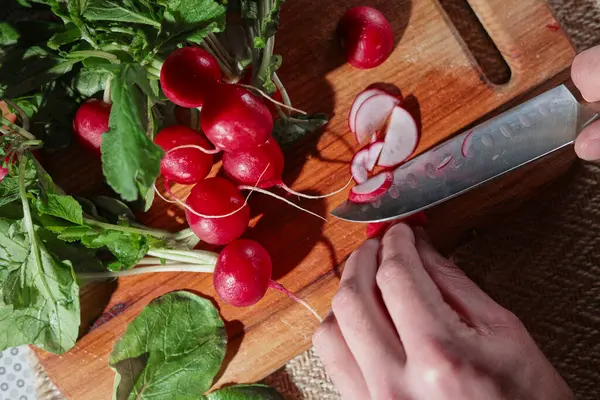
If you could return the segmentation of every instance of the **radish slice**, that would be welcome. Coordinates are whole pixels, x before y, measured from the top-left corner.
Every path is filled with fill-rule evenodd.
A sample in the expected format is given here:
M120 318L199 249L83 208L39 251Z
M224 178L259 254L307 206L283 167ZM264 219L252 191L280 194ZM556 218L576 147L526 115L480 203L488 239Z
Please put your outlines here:
M378 94L386 94L385 92L379 89L368 89L358 94L353 103L349 115L349 120L348 120L350 131L355 134L355 123L356 115L359 109L366 100L371 97Z
M386 121L392 112L395 106L400 103L400 99L388 94L377 94L365 100L356 113L355 124L355 132L356 138L359 144L366 144L371 140L374 133L385 125Z
M395 107L393 111L386 129L384 146L377 165L384 167L392 167L400 164L410 157L416 148L418 143L418 130L414 119L406 110L400 107Z
M367 203L376 200L380 197L383 196L393 183L393 173L388 170L377 175L363 183L352 188L349 194L349 200L355 203Z
M366 166L369 159L369 149L368 147L361 150L355 154L351 162L351 174L356 183L360 184L368 180L368 171Z
M368 159L366 163L366 169L370 172L372 172L376 165L384 146L384 141L378 141L371 144L368 148Z

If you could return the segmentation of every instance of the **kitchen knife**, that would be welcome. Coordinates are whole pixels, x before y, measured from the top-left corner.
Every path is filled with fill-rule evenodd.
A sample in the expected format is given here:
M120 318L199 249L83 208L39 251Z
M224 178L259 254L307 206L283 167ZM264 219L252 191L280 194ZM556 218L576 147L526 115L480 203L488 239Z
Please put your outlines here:
M341 219L360 223L383 222L405 217L451 199L480 185L573 143L578 134L588 125L600 117L598 103L580 104L566 86L561 85L467 131L452 138L395 169L393 183L384 195L369 203L359 204L347 201L332 211L332 215Z

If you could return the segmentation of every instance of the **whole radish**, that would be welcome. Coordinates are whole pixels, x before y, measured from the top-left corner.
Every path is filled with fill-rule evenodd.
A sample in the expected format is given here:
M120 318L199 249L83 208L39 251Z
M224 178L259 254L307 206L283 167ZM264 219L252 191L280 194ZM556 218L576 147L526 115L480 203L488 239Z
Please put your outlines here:
M285 294L311 312L322 323L321 317L311 306L280 284L271 279L272 269L271 259L265 248L255 241L246 239L239 239L226 246L220 253L216 263L213 275L213 284L220 298L235 307L246 307L255 304L263 298L268 288L277 290Z
M254 185L261 189L267 189L274 186L277 186L296 196L314 199L325 198L336 194L344 190L347 185L340 189L328 194L315 196L297 192L288 187L282 180L282 176L284 169L284 155L277 141L271 136L263 145L242 151L229 153L229 152L224 153L223 158L223 167L225 172L229 178L238 183L245 189L251 189L245 185Z
M222 74L217 61L212 55L205 50L199 47L188 46L175 50L167 56L162 66L160 73L160 79L161 87L166 97L171 101L177 105L188 108L194 108L202 106L205 100L214 90L214 84L222 79Z
M246 70L244 74L238 83L245 85L252 85L252 73L253 69L251 65ZM278 117L277 107L275 105L272 101L263 100L269 110L275 119ZM278 102L283 102L283 97L278 87L275 91L271 96L272 99Z
M166 154L161 162L161 174L170 181L182 184L191 184L199 182L207 176L211 169L213 162L213 156L195 148L188 148L174 149L181 146L198 146L204 148L209 148L210 144L197 132L186 126L180 125L173 125L163 129L155 137L154 142L164 150Z
M266 293L271 279L272 267L271 259L267 251L257 242L246 239L240 239L229 244L221 251L217 260L213 276L213 283L218 295L226 302L236 307L246 307L257 303Z
M225 179L217 177L203 179L195 185L186 201L187 206L192 210L186 209L186 219L193 232L204 242L216 245L223 245L231 242L241 236L246 229L249 222L250 214L249 208L245 203L245 199L240 192L232 183ZM232 214L225 217L219 217L230 213ZM214 218L209 216L220 216Z
M202 130L210 141L218 148L226 152L237 152L262 145L269 137L273 129L273 118L269 110L261 100L245 88L230 84L218 84L212 93L210 101L205 104L202 110L200 121Z
M230 179L238 183L246 185L256 185L261 188L265 189L282 184L282 176L284 168L284 156L280 146L271 136L263 145L243 151L230 153L224 153L222 158L224 171ZM259 178L262 173L262 177L259 183Z
M394 46L394 39L393 32L389 23L381 12L374 8L365 6L357 6L347 11L340 21L338 27L338 33L342 48L344 49L347 61L353 66L360 69L368 69L376 67L382 63L388 58L392 51Z
M76 140L85 148L100 156L100 151L102 140L102 135L109 130L109 121L111 105L100 100L96 99L90 99L82 104L79 108L75 116L73 123L73 128Z

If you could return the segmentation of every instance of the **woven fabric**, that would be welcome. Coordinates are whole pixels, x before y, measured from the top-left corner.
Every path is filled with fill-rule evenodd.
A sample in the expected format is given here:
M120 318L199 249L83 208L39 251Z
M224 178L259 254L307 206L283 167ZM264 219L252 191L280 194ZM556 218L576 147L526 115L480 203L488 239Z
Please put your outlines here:
M503 223L485 232L479 232L475 238L458 249L452 257L475 281L497 301L520 317L545 353L581 399L600 399L600 251L600 167L593 164L578 164L569 175ZM340 397L312 348L290 361L286 366L267 378L264 382L279 390L287 399L334 400ZM579 51L600 43L600 0L547 0ZM44 400L59 400L60 398L41 368L37 366L39 383L38 397ZM448 12L461 14L459 0L442 0ZM482 54L491 54L485 48Z

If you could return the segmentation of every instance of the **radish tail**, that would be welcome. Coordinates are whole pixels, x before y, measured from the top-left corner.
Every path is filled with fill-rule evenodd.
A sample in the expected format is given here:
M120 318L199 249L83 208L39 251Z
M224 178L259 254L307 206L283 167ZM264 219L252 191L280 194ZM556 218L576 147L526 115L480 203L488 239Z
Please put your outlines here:
M302 305L308 310L316 317L318 321L322 323L323 320L316 310L307 303L288 290L282 285L275 281L271 279L268 286L273 289L277 290L285 294L289 297L294 301Z
M321 199L333 196L343 191L352 183L353 179L351 178L343 187L335 191L328 194L322 195L309 195L299 192L293 190L283 183L277 185L291 194L301 197L309 199Z
M327 219L315 213L305 209L294 203L284 198L269 191L253 186L241 185L237 187L241 190L248 190L255 191L260 193L265 194L278 199L296 208L314 216L321 219L327 223Z
M183 207L188 211L195 215L203 218L212 219L216 219L225 218L235 214L241 210L246 206L251 195L255 191L261 191L257 188L253 188L247 195L243 204L235 210L227 214L219 215L207 215L201 214L196 211L181 199L172 192L170 182L168 179L164 178L164 184L166 192L173 198L173 200L169 200L165 198L162 194L161 195L154 184L155 191L161 198L170 203L175 203ZM269 163L259 177L256 184L258 185L263 176L266 172L270 165Z
M238 84L238 86L243 87L250 90L253 90L259 93L259 94L273 103L281 107L298 113L304 115L309 115L304 111L293 107L278 101L272 98L264 92L261 90L253 86L249 85L242 84Z
M206 149L203 147L196 145L182 145L171 149L166 153L166 155L171 153L172 152L180 149L191 148L197 149L203 152L204 153L211 155L217 154L221 152L221 150L217 148L213 149Z

